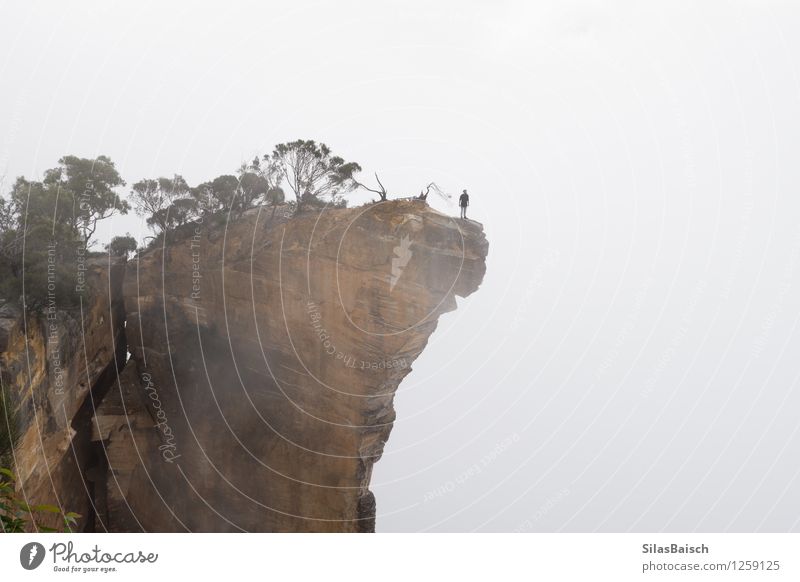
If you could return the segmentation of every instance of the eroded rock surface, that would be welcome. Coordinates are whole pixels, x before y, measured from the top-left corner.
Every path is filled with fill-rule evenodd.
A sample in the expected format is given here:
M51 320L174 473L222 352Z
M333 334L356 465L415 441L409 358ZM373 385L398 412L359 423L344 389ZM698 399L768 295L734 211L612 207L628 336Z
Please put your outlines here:
M80 513L78 529L94 525L93 499L96 473L92 471L97 453L90 444L93 404L102 398L105 390L117 374L117 366L124 363L126 352L122 288L125 266L123 261L99 258L87 260L86 283L91 290L84 303L82 312L78 309L23 315L18 306L8 303L0 307L0 370L4 391L9 400L18 438L13 457L20 495L31 505L46 504L58 506L62 511ZM59 524L59 516L41 514L38 525L54 526Z
M456 307L456 296L465 297L477 289L483 277L488 245L479 224L444 216L420 201L392 201L358 208L308 213L288 221L265 210L222 228L197 224L194 234L129 262L124 284L128 342L133 356L96 414L95 439L108 452L107 499L99 514L107 530L119 531L373 531L376 501L368 488L373 465L380 457L395 417L392 397L436 327L438 316Z

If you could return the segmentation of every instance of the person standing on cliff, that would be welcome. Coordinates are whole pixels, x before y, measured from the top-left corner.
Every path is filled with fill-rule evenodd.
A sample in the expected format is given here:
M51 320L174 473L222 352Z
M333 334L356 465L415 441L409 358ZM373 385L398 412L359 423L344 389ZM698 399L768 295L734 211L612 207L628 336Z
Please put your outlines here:
M459 201L461 213L461 219L467 219L466 213L469 202L469 197L466 188L460 196Z

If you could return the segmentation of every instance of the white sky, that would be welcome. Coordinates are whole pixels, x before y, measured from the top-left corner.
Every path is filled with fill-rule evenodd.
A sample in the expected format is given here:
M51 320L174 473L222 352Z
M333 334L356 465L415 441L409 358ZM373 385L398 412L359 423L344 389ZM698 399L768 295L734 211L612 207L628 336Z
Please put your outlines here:
M484 223L492 247L482 289L445 318L397 397L398 423L373 479L382 531L449 530L798 530L800 502L797 375L800 231L800 74L800 5L792 2L405 2L113 3L0 3L0 175L35 177L65 154L111 156L127 181L181 172L191 184L228 172L279 142L303 137L326 141L340 156L360 162L368 176L377 169L391 193L408 195L433 179L451 192L470 189L472 217ZM127 231L142 237L140 222L133 216L106 222L102 236Z

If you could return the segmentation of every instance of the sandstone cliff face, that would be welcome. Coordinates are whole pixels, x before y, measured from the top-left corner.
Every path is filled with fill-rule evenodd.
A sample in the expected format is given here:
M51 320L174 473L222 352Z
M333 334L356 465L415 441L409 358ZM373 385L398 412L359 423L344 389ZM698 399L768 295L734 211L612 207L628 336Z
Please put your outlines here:
M16 418L18 438L13 460L21 496L30 504L51 504L82 515L78 529L94 524L92 501L96 473L91 470L97 459L89 441L93 402L101 399L106 388L116 376L118 366L124 362L126 352L122 287L125 266L123 261L111 262L106 258L88 260L86 282L91 291L85 303L82 318L79 310L68 313L61 311L24 317L17 307L9 303L0 308L0 373L4 390L10 402L9 408ZM43 516L39 525L57 526L58 516Z
M128 343L133 356L97 411L93 439L106 450L108 466L106 489L98 498L98 530L127 531L373 531L376 505L368 486L373 465L380 457L394 421L394 393L436 327L438 316L456 307L455 297L474 293L483 277L488 246L479 224L446 217L419 201L392 201L358 208L309 213L288 221L265 210L222 228L198 224L193 235L129 262L124 283Z

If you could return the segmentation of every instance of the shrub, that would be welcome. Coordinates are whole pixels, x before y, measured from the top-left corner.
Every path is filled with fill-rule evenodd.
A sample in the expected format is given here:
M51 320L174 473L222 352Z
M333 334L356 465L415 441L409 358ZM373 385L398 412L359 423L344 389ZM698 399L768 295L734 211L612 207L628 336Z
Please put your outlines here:
M59 508L48 504L30 506L20 498L15 489L16 477L10 469L0 467L0 530L4 533L21 533L27 531L30 524L39 532L73 532L72 528L76 526L79 514L72 512L63 513ZM59 514L61 518L61 528L54 528L44 526L39 523L42 517L48 514Z

